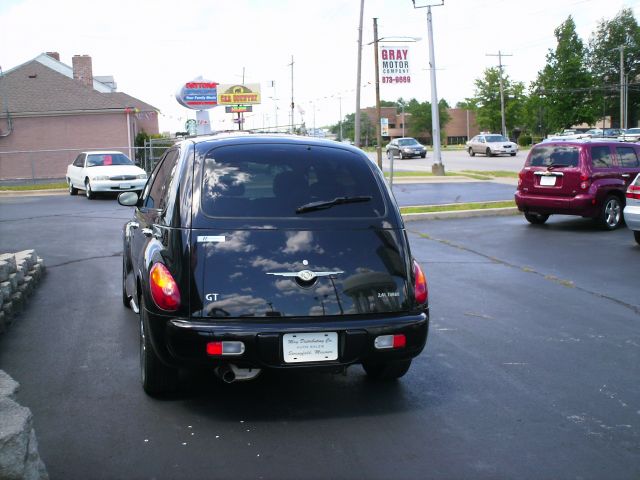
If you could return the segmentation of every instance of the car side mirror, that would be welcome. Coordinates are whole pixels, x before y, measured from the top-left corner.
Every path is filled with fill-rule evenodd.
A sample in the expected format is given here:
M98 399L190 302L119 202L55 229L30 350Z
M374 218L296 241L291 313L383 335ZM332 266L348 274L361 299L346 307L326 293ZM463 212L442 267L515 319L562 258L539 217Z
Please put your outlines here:
M125 206L140 206L139 204L141 200L137 192L130 191L132 192L124 192L118 195L118 204Z

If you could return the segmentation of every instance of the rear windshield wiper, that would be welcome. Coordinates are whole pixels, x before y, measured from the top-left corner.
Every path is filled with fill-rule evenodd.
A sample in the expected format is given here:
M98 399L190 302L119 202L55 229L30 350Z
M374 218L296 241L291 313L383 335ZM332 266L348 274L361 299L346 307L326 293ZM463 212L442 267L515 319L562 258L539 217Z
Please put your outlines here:
M332 200L312 202L301 206L296 209L296 214L300 214L308 212L313 211L330 208L336 205L345 204L367 202L372 200L372 196L354 196L350 197L337 197Z
M569 165L568 164L556 163L552 163L547 166L547 170L551 170L555 168L560 168L569 167Z

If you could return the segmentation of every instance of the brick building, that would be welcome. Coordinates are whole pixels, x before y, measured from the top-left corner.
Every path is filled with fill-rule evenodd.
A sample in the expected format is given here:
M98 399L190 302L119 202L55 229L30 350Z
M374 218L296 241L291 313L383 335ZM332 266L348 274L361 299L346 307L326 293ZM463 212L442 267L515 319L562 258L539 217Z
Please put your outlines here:
M451 117L448 123L444 127L441 141L443 145L450 145L463 144L470 138L478 134L480 131L476 124L475 112L469 110L457 108L449 108L447 111ZM398 107L381 107L381 116L388 119L389 125L389 137L382 137L386 141L403 136L403 124L404 126L404 136L412 136L411 129L411 114L401 112ZM376 125L377 117L375 107L369 107L362 110L362 113L367 115L373 125ZM425 131L416 136L422 141L431 144L431 132Z
M95 149L117 149L133 158L135 136L142 130L150 134L158 134L158 109L125 93L116 91L116 84L113 77L93 76L91 56L77 55L72 58L72 67L60 62L58 53L47 52L6 72L0 78L0 179L29 178L63 178L66 172L67 165L73 161L79 151Z

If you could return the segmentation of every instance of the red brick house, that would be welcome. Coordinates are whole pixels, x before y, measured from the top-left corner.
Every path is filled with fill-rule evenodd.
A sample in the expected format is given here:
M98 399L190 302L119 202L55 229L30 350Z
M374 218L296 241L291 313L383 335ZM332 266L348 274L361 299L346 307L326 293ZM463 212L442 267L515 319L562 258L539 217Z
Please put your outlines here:
M475 112L468 110L457 108L450 108L446 110L450 116L449 122L444 126L441 140L443 145L450 145L463 144L470 138L480 133L480 131L476 124L476 117ZM381 107L381 116L388 119L389 125L389 136L382 139L386 141L403 136L403 123L404 125L404 136L412 136L410 129L411 123L411 114L407 113L402 113L398 107ZM368 107L360 111L368 116L374 126L376 123L377 115L375 107ZM431 144L431 132L422 132L418 137L421 141L425 141Z
M158 134L158 109L123 92L117 92L114 78L93 76L91 56L83 55L74 55L72 67L60 62L58 53L50 52L39 56L4 73L0 78L0 179L29 178L63 178L68 164L72 162L80 151L95 149L117 149L133 158L134 137L142 130L150 134Z

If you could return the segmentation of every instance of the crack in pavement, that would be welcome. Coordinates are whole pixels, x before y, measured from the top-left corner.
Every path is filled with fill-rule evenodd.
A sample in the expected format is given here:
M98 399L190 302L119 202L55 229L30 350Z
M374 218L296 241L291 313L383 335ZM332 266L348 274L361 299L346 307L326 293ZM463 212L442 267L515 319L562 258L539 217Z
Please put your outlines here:
M49 269L59 267L66 266L70 264L78 263L87 261L122 256L122 251L118 251L120 252L115 252L111 254L99 256L88 257L86 258L70 260L66 262L51 265L47 265L46 268Z
M552 275L541 273L528 266L522 266L489 255L478 251L471 248L460 245L445 239L439 239L430 235L424 234L418 231L407 229L407 232L415 234L421 239L434 241L464 251L480 256L491 261L511 268L518 269L526 273L534 274L542 278L547 281L551 281L567 288L573 288L584 293L600 298L611 301L630 310L640 317L640 307L602 293L593 291L576 285L573 281L560 279Z

